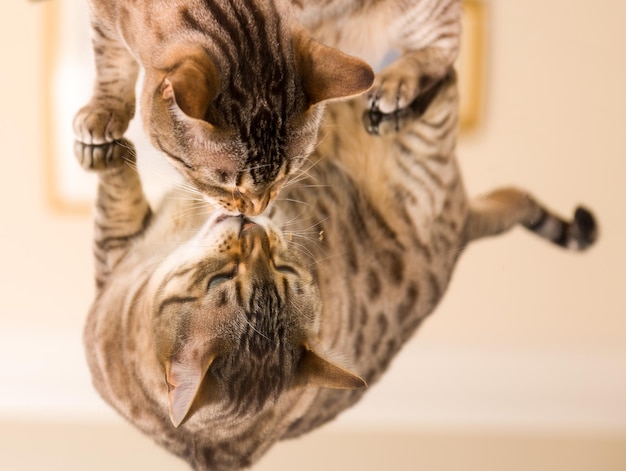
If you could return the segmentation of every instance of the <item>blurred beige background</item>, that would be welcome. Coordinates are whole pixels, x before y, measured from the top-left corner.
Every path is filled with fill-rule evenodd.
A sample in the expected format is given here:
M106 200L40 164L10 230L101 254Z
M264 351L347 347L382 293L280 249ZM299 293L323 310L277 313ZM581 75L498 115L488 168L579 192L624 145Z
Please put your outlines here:
M626 2L619 0L493 0L485 3L488 11L483 120L477 129L462 136L458 152L469 192L474 195L510 183L526 188L552 207L568 216L578 202L595 210L603 231L599 244L586 254L572 255L552 247L520 229L499 238L478 242L463 255L445 300L365 400L334 423L298 441L277 445L255 469L360 470L626 470L626 461L626 183L626 154L623 143L626 123ZM0 17L0 130L4 153L0 184L0 468L7 470L185 470L183 465L145 439L103 405L91 387L80 342L83 321L93 296L90 215L54 211L46 192L45 86L44 6L13 0Z

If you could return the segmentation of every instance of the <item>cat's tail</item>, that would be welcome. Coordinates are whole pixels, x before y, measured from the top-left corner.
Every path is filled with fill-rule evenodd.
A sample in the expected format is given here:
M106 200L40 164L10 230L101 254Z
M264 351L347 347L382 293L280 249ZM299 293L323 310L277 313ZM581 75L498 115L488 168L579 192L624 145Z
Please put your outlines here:
M579 207L575 210L573 219L569 221L556 215L535 200L532 196L525 192L514 188L505 188L494 191L471 202L466 228L467 241L504 232L519 224L543 238L561 247L571 250L579 251L584 250L593 245L598 236L598 229L595 218L591 212L583 207Z

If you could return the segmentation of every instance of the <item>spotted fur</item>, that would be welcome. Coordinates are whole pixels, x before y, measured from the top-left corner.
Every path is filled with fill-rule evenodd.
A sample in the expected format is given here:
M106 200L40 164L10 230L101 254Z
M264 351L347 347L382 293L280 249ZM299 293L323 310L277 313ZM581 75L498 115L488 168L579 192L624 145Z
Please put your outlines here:
M365 105L359 100L328 105L322 141L298 179L287 187L264 218L231 217L173 194L152 212L142 194L131 145L124 141L104 147L78 146L78 156L84 167L98 170L100 184L95 235L98 292L85 327L85 347L94 385L105 400L132 424L197 470L237 470L253 465L276 441L303 434L331 420L362 397L365 384L375 384L405 343L437 305L446 290L461 249L476 238L500 233L519 223L556 244L572 249L584 249L596 240L596 227L590 212L579 211L571 223L557 218L524 191L508 188L468 201L455 158L458 100L455 78L451 73L416 110L401 132L377 138L366 133L361 120Z

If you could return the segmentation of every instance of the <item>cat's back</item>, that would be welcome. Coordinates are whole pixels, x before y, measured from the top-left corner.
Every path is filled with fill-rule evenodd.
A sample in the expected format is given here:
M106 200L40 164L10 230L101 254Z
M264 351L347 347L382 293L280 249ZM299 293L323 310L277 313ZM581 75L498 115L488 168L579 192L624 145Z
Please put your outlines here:
M95 26L105 30L122 41L139 61L146 67L165 67L191 47L199 46L211 50L215 48L230 49L234 38L239 42L249 41L256 36L256 43L263 40L263 34L278 34L297 25L290 0L183 0L179 1L159 0L90 0L92 11L92 21Z
M321 159L319 165L325 165L325 160L341 167L359 193L366 195L379 212L386 215L398 233L415 231L415 219L398 216L410 209L412 215L423 214L422 220L431 222L444 212L445 200L451 197L463 198L465 193L451 194L451 188L461 181L455 153L458 131L458 92L455 73L451 72L447 77L408 109L402 121L395 121L391 115L381 122L382 135L371 135L365 130L364 121L369 122L371 116L363 100L358 99L330 104L327 108L325 122L318 147L312 160ZM337 172L322 168L319 179L335 178ZM418 208L413 207L416 200L422 200ZM336 182L331 181L328 185L337 186ZM400 212L394 217L395 210Z
M324 309L320 339L334 349L343 353L348 361L370 385L379 379L393 358L443 296L462 246L467 209L466 197L455 157L458 97L453 74L436 91L436 95L404 129L381 138L369 136L362 129L363 104L356 100L350 103L335 103L328 107L326 133L316 153L319 160L310 172L315 172L316 184L324 188L314 200L319 214L309 219L322 221L323 239L311 244L310 251L320 254L317 264ZM297 436L326 422L359 400L364 391L339 391L321 390L307 412L292 426L285 436ZM295 194L294 198L304 200L304 194Z

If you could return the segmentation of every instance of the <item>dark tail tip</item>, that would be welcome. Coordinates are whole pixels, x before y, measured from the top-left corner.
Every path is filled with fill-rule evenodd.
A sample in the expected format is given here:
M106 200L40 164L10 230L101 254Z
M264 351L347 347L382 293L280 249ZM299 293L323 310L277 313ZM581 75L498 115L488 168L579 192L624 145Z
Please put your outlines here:
M574 215L574 220L572 224L572 234L577 243L580 250L583 250L594 244L598 236L598 227L594 216L590 211L583 207L580 206L576 208Z

